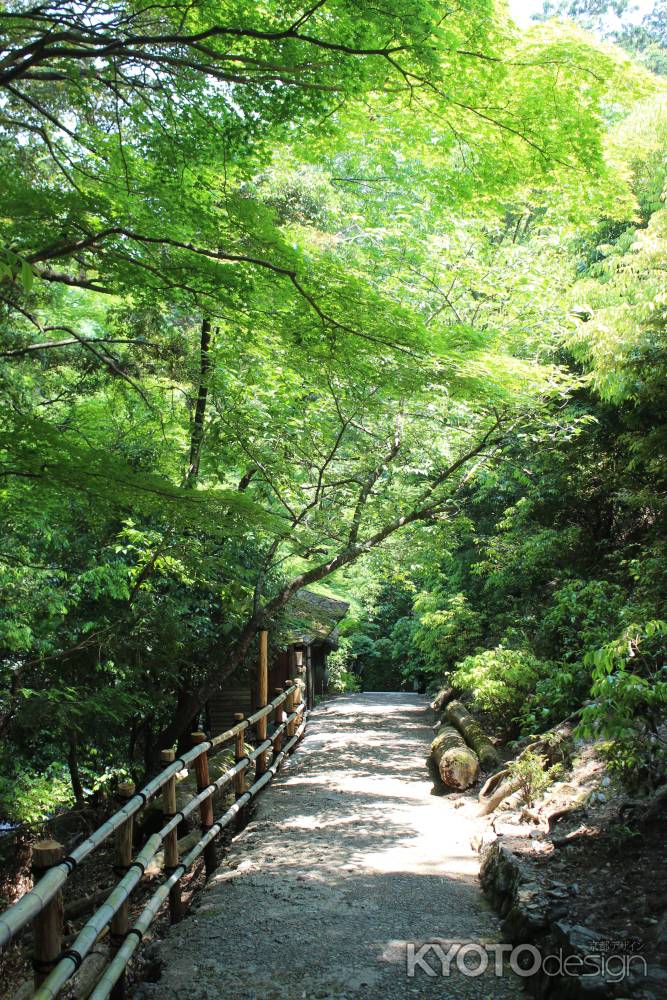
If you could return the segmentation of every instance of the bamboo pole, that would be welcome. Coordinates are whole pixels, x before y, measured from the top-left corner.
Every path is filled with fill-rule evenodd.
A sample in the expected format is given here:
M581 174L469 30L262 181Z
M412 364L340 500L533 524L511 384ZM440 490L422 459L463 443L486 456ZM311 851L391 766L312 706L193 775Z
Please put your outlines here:
M262 630L259 634L258 694L258 708L266 707L268 700L268 630ZM263 715L257 722L257 737L260 744L267 739L267 716ZM266 771L267 765L266 754L262 753L257 759L256 766L256 777L260 776Z
M71 871L82 861L140 810L145 803L168 785L175 785L175 775L209 749L202 744L194 747L175 760L172 753L162 759L169 762L165 768L108 820L75 848L68 857L54 863L55 867L46 869L36 885L15 904L0 915L0 947L4 946L27 924L36 921L39 916L59 895ZM77 952L85 954L141 878L141 873L171 831L175 832L179 821L176 817L174 822L167 823L161 832L150 839L137 857L140 867L132 868L109 897L107 902L84 927L76 943ZM293 697L289 691L282 693L270 703L247 719L238 715L236 725L210 742L216 747L236 737L238 757L243 758L243 733L261 717L267 717L277 706L286 702L289 710ZM229 770L203 793L192 799L180 813L183 818L191 812L216 789L232 782L241 796L245 794L244 764L240 774L236 767ZM68 955L58 966L57 978L61 985L77 970L80 961ZM297 723L294 719L290 728L294 729ZM49 991L48 996L57 995Z
M130 815L115 833L115 873L124 875L132 861L133 832L134 818ZM111 953L115 954L121 946L129 927L129 907L126 900L120 907L110 922L110 939ZM134 782L120 784L117 791L117 796L122 806L133 797L135 790ZM112 1000L122 1000L125 996L125 978L123 974L115 984L112 994Z
M282 704L282 702L279 702L274 711L274 723L276 734L274 734L273 747L274 754L278 754L282 747L282 726L284 715ZM276 688L274 694L275 692L276 697L284 693L281 688Z
M245 728L256 724L261 718L269 716L274 710L277 704L285 701L287 696L282 692L279 698L275 698L270 702L267 703L263 708L259 709L245 719ZM233 730L229 730L228 732L233 734Z
M36 990L47 977L59 958L62 946L63 924L63 900L61 892L57 892L41 910L36 917L33 924L34 938L33 963L35 988ZM47 871L62 860L64 853L63 845L53 840L47 840L36 843L33 848L32 861L32 868L35 881L39 881Z
M173 828L166 837L164 843L164 868L167 875L171 874L178 865L179 861L179 856L177 838L177 829ZM169 820L176 814L176 779L175 774L163 787L163 820ZM178 922L182 916L180 885L176 882L169 894L170 918L172 923ZM175 752L171 750L162 750L161 755L162 762L167 764L173 762L175 758Z
M211 739L211 748L214 748L228 742L236 737L237 733L237 728L240 724L243 731L250 724L248 720L244 720L242 723L238 723L226 731Z
M210 784L208 751L198 757L194 764L197 783L197 791L201 792L208 788ZM200 805L200 827L203 835L213 826L214 817L212 796L208 796ZM208 877L217 869L216 845L212 840L204 849L205 868ZM206 742L206 734L202 732L192 733L192 741L195 746Z
M191 799L179 813L173 815L161 830L151 836L136 857L119 883L111 892L103 904L84 925L70 948L66 951L35 995L35 1000L55 1000L65 983L72 977L91 950L109 922L118 911L140 881L144 872L172 831L176 833L179 822L195 810L205 798L210 797L215 789L220 788L234 780L239 765L235 765L206 789ZM182 866L177 864L175 871L182 872ZM247 767L247 761L242 761L241 767ZM206 837L206 845L213 838Z
M115 982L140 944L141 939L155 918L162 904L183 875L204 850L207 842L217 836L259 792L267 784L271 781L281 764L299 740L305 727L305 721L301 720L299 727L264 775L249 788L214 824L210 831L193 847L167 881L157 889L134 924L132 929L137 933L130 933L118 953L113 959L103 974L88 1000L106 1000Z
M0 915L0 948L4 947L25 925L33 921L46 904L58 893L73 870L124 823L128 816L136 814L171 778L197 758L203 750L196 747L181 755L176 761L153 778L123 807L76 847L67 858L49 870L34 888L23 896L11 907ZM233 731L217 738L215 746L233 736Z
M216 791L235 781L239 771L239 763L228 770L187 803L180 812L172 816L159 832L150 837L117 886L112 890L103 904L84 925L73 944L60 958L35 995L40 1000L53 1000L59 993L63 986L74 974L105 928L122 906L141 879L143 873L171 832L176 830L180 821L193 812ZM35 917L53 896L53 892L45 899L41 896L40 883L28 894ZM189 754L185 754L162 772L175 775ZM68 870L71 860L71 856L58 865L58 871ZM133 814L125 807L116 814L127 819ZM240 763L240 770L244 770L249 764L245 758ZM43 881L49 878L55 869L50 869L44 876ZM245 720L239 729L242 733L248 724ZM130 800L131 804L137 799L136 795Z
M214 791L234 781L239 771L249 766L246 758L229 769L214 782L188 802L179 813L173 814L161 830L149 838L118 884L110 893L105 901L87 921L68 950L61 955L60 959L35 995L35 1000L55 1000L64 985L75 973L111 920L128 898L141 879L144 872L172 831L176 832L180 821L196 810L204 800L210 797ZM182 873L182 866L178 865L175 870ZM213 838L207 836L206 845Z

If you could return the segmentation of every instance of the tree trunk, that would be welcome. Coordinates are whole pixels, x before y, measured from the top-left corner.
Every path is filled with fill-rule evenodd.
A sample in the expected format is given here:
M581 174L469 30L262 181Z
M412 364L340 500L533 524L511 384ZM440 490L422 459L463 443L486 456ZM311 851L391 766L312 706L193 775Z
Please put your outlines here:
M235 645L230 648L226 646L213 651L210 659L217 663L224 663L224 666L214 671L208 681L196 690L181 689L178 694L178 705L171 722L154 739L147 769L147 775L155 773L161 769L160 750L179 744L184 734L188 733L191 720L201 709L209 698L222 687L225 680L233 674L243 662L248 654L260 625L258 619L253 616L247 623Z
M501 801L518 790L520 786L520 781L509 777L509 769L503 769L490 777L479 792L480 815L486 815L494 811Z
M479 761L476 755L466 744L464 740L457 730L450 726L444 726L431 745L431 755L438 768L441 779L446 786L459 790L463 790L471 786L477 779L479 772Z
M70 733L68 736L68 766L71 783L77 807L83 808L85 804L85 799L84 792L78 768L77 741L76 734Z
M447 704L455 698L455 692L453 688L445 685L437 694L431 703L431 708L437 712L441 712Z
M446 708L445 717L461 734L470 747L474 750L478 757L483 770L487 771L497 767L499 762L498 755L492 743L484 733L480 725L460 701L452 701Z
M200 353L200 374L197 398L192 428L188 468L185 479L186 484L194 486L199 474L206 408L208 392L208 377L211 364L209 353L211 340L211 323L207 316L203 318L201 326Z
M500 417L477 443L436 476L414 509L391 520L362 541L348 543L339 552L318 565L306 570L295 577L262 606L255 608L231 650L226 646L211 650L210 661L223 665L198 690L190 693L183 712L170 723L156 739L157 756L152 754L150 770L160 770L159 749L175 745L187 730L190 721L210 697L243 662L259 629L266 627L298 591L329 576L338 569L351 564L406 526L429 519L438 508L441 501L433 500L436 490L493 442L493 435L503 424ZM210 327L205 331L206 319L202 325L201 393L198 402L202 422L206 404L206 377L209 366L208 351L210 340ZM198 470L191 461L187 480L196 477ZM193 427L193 443L198 432ZM196 447L197 452L201 444L200 440Z

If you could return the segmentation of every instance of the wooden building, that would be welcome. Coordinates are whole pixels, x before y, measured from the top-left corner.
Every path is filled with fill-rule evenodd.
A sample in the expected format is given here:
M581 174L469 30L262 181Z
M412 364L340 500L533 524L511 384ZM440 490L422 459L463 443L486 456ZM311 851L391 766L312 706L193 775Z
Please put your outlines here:
M307 705L312 708L316 697L327 693L327 660L329 653L338 646L338 624L348 611L349 604L303 589L294 596L288 608L290 626L289 645L284 649L272 649L269 635L269 699L273 696L274 689L285 684L290 678L299 677L304 681ZM235 713L251 714L257 706L256 675L255 663L239 669L209 701L206 707L206 722L209 735L217 735L233 725Z

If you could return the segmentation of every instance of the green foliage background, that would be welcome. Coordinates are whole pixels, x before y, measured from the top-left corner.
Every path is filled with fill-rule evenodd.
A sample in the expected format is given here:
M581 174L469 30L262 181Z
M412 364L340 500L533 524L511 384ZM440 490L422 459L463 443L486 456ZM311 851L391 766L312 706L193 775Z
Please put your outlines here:
M23 0L8 0L0 9L5 58L0 68L0 335L0 485L4 529L0 547L0 729L9 749L0 779L3 818L32 821L153 768L160 750L206 722L206 700L252 660L257 629L269 626L276 648L287 641L290 599L301 586L330 587L354 605L330 672L336 689L422 687L451 679L504 730L541 730L586 703L585 726L604 727L614 761L638 780L658 780L663 700L660 621L665 597L665 147L667 116L658 55L662 7L657 3L650 38L601 43L578 23L549 20L519 32L501 2L466 0L446 16L429 0L389 2L359 14L357 3L333 0L306 9L292 3L110 2L92 20L74 0L33 9ZM639 653L622 664L617 651L604 678L591 652L630 634ZM610 676L621 696L615 716L605 709Z

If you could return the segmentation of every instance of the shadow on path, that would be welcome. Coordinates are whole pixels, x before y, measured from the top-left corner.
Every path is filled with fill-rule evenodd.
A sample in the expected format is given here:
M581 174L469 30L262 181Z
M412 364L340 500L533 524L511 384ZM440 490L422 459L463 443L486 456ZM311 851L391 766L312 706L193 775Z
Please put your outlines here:
M437 997L446 1000L465 998L517 998L522 995L521 982L509 974L496 979L492 964L483 976L464 976L452 960L451 974L443 978L438 958L431 952L426 961L438 974L431 976L418 965L414 977L407 976L406 961L408 942L438 941L445 951L454 942L496 943L501 939L497 920L485 904L477 881L478 857L469 846L477 826L472 808L432 794L425 758L432 735L430 711L423 696L379 693L342 696L324 703L311 714L305 739L269 790L261 796L255 818L234 842L229 857L201 895L192 915L170 931L161 947L164 963L160 982L139 987L133 996L165 1000L361 998Z

